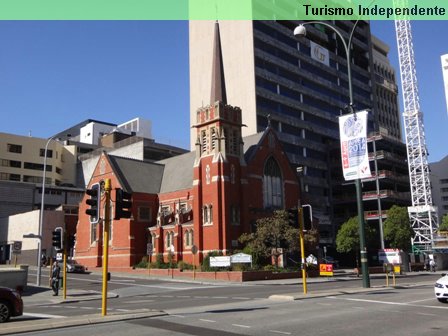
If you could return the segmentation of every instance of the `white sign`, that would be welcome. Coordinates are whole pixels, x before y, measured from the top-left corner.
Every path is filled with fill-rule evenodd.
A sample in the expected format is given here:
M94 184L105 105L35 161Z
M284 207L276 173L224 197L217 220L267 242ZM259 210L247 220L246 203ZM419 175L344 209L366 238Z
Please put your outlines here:
M317 258L312 254L311 254L306 258L306 262L309 264L312 264L317 265L318 263Z
M59 252L57 253L56 254L56 260L58 261L62 261L63 259L63 254Z
M448 112L448 54L446 54L441 56L442 70L444 83L444 87L445 95L447 106L447 114Z
M315 60L328 66L330 65L329 59L330 59L329 55L329 51L325 48L311 41L310 40L311 54L311 58Z
M364 111L360 111L355 114L350 114L339 117L340 140L341 148L341 154L343 173L345 180L351 180L371 177L370 165L369 164L367 142L367 117L368 113L365 109Z
M215 257L210 257L210 267L229 267L231 263L231 261L230 256L217 256Z
M398 249L386 249L382 250L378 250L378 258L381 263L386 264L401 264L402 262L400 252Z
M240 253L236 254L231 256L231 263L252 263L252 256L248 254Z
M153 252L153 247L152 243L147 243L147 255L152 256Z

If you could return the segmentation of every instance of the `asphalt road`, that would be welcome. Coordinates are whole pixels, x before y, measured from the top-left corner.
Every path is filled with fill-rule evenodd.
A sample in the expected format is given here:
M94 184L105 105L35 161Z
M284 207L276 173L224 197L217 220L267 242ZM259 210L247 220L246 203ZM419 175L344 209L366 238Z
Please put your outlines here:
M165 306L166 316L115 323L111 323L88 326L65 328L63 332L64 336L93 335L103 335L114 336L130 334L137 336L144 335L198 335L228 336L237 335L342 335L371 336L386 335L390 336L401 335L446 335L448 306L435 300L432 285L427 284L406 288L398 288L348 295L329 296L291 301L276 301L258 297L248 298L256 293L253 289L264 288L268 293L271 286L236 286L209 288L202 286L193 289L167 290L162 294L154 294L123 297L110 304L114 307L154 306L159 307ZM232 299L216 298L205 298L205 292L213 289L222 291L227 290L231 292L237 291L236 295L241 295L243 289L253 291L244 298L236 296ZM41 332L29 333L29 335L60 335L62 331L58 329ZM65 309L74 310L62 304L58 306L61 312ZM192 296L201 296L196 298L179 297L181 293ZM92 304L96 302L79 302L83 305Z
M141 308L168 311L183 308L192 309L197 307L216 306L229 304L239 306L244 304L255 305L259 302L263 302L272 295L302 293L302 287L300 283L281 284L281 282L268 284L262 282L238 284L214 283L207 284L199 283L174 282L162 280L126 277L113 277L108 286L109 291L118 294L118 298L108 299L108 312L127 312ZM101 311L101 300L94 300L54 304L43 304L39 302L25 305L25 315L18 319L43 318L54 318L97 313ZM79 289L101 293L101 274L70 274L68 280L68 290ZM354 279L348 280L313 282L311 278L308 287L309 293L320 291L341 290L362 287L361 279ZM433 283L440 276L436 274L426 274L397 279L397 284L401 285L421 283ZM376 279L371 279L372 286L384 285L386 281L382 278ZM432 285L426 289L429 298L433 297ZM49 290L48 297L52 296Z

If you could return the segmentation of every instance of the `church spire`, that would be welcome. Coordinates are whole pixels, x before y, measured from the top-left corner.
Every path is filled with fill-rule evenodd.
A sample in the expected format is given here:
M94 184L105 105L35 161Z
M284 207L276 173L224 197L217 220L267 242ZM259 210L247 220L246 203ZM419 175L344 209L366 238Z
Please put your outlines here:
M217 20L215 24L214 45L213 49L212 70L212 76L211 95L210 104L214 105L216 101L220 101L224 104L227 104L225 83L222 55L220 36L219 25Z

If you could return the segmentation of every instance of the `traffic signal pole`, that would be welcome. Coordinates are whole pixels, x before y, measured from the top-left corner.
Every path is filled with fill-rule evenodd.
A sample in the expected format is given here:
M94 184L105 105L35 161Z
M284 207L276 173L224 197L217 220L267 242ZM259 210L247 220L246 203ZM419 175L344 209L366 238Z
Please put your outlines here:
M307 295L307 291L306 270L305 250L304 243L304 235L303 214L303 209L299 201L298 209L299 233L300 244L301 256L301 269L302 273L303 293Z
M110 211L110 207L111 179L105 179L105 185L104 189L105 199L103 229L103 275L102 298L102 316L107 316L107 296L108 262L108 256L110 228L110 220L111 216Z
M64 235L63 254L63 297L64 301L66 299L67 287L67 242L68 244L67 234L65 230Z

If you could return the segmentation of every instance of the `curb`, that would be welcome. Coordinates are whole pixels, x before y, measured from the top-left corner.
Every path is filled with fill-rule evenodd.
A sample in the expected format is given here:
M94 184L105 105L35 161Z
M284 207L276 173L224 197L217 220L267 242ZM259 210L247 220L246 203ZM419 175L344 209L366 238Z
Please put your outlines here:
M423 285L433 285L433 282L425 282L417 284L400 285L385 287L387 286L381 286L366 288L356 288L343 290L323 292L312 293L302 294L292 294L272 295L268 297L268 299L278 301L291 301L309 299L343 295L373 292L384 290L402 289L422 286Z
M0 335L8 335L17 333L32 332L45 330L87 325L129 320L163 316L168 315L164 312L160 311L149 311L141 310L126 314L121 313L115 315L113 314L102 316L98 314L90 315L85 315L56 319L33 320L20 322L10 322L2 325L0 331Z

